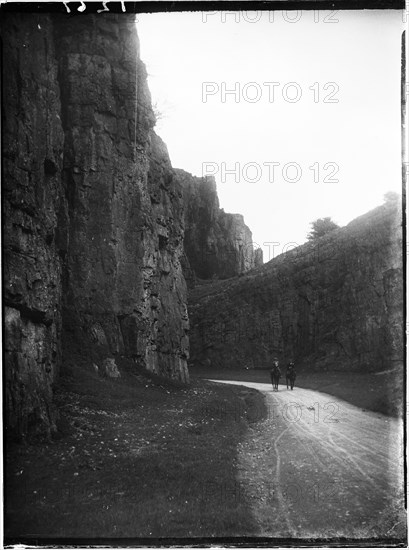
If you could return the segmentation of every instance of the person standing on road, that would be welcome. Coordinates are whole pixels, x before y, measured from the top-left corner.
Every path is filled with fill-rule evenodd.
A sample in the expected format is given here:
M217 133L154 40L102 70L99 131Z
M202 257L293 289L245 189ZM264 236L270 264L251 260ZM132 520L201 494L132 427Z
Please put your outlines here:
M278 387L279 379L281 375L281 371L280 369L278 360L274 359L273 366L270 372L271 380L273 387L274 390L275 388L278 392Z
M290 385L292 391L292 389L293 389L296 377L295 367L294 362L289 362L286 369L286 376L287 390Z

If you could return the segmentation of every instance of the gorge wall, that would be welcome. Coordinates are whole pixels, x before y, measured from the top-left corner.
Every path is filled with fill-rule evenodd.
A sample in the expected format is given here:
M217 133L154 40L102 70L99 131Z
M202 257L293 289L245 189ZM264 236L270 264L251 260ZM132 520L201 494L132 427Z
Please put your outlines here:
M46 17L41 31L32 17L6 17L2 18L3 64L3 163L4 277L3 286L5 334L4 350L6 421L8 429L23 435L33 429L49 429L54 417L52 402L52 386L61 357L62 297L61 275L62 261L58 248L58 215L64 196L62 181L62 158L64 135L60 116L61 109L52 25Z
M245 223L242 215L226 213L220 208L215 181L213 177L195 177L184 171L177 168L176 173L183 190L183 199L185 210L184 216L185 230L183 270L189 286L194 286L196 278L203 279L219 278L224 279L236 276L263 264L262 249L255 250L251 231Z
M84 365L129 362L134 366L182 382L188 382L189 332L186 279L192 288L199 279L208 280L190 291L189 307L192 365L204 363L216 367L256 367L269 365L273 356L283 360L291 358L304 367L383 370L402 363L402 285L401 216L396 204L386 204L315 242L304 245L262 265L261 251L253 250L252 235L240 214L227 214L220 209L214 180L194 177L172 167L166 147L153 130L155 121L132 14L107 14L89 15L4 14L1 22L3 82L3 264L5 405L7 433L22 439L28 435L50 435L55 429L56 412L53 403L53 387L61 370Z
M271 365L272 358L287 362L292 359L300 368L317 369L382 371L403 365L403 293L401 208L395 201L384 205L319 239L296 248L241 277L199 286L191 291L189 301L191 357L191 365L205 365L216 368L259 368Z
M171 166L165 145L153 132L154 120L144 66L139 57L139 47L133 16L107 14L71 16L59 15L6 14L2 20L3 62L3 172L5 348L5 378L7 431L20 437L33 433L50 434L55 428L55 413L52 401L52 388L62 364L72 361L76 351L92 365L125 357L151 372L186 382L188 350L186 288L180 261L183 253L183 192Z

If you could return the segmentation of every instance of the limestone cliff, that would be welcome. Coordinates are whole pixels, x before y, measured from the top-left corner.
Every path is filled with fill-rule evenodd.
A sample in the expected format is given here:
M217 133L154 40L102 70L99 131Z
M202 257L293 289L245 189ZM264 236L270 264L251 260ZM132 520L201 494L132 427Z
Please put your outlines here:
M184 273L187 280L192 284L196 277L200 279L207 279L216 278L225 279L248 271L256 266L262 264L262 249L254 250L252 233L245 223L242 215L226 213L220 209L215 180L211 177L197 178L178 168L175 173L182 186L185 210L184 218L185 226L185 250Z
M204 361L216 366L267 366L274 355L283 360L291 358L305 367L384 370L402 362L402 276L400 215L395 204L386 204L323 238L293 250L262 266L261 251L254 251L251 233L239 214L227 214L220 209L214 180L194 177L181 170L173 171L164 142L153 132L154 118L133 17L127 14L69 15L6 15L2 18L3 116L3 196L5 404L7 432L20 438L34 434L48 435L56 429L52 390L60 371L74 365L107 365L116 376L123 359L136 367L184 382L188 381L189 329L184 273L193 285L196 278L209 280L191 292L193 365ZM212 284L209 279L232 277Z
M180 260L183 250L182 192L170 164L166 148L153 131L154 120L144 66L139 58L139 48L133 16L108 14L72 16L24 15L5 15L2 21L3 58L4 210L4 267L6 407L8 431L21 437L29 433L49 433L55 428L51 389L59 369L77 350L91 365L109 359L130 358L139 366L159 374L184 381L188 379L186 361L188 354L186 291Z
M283 361L294 360L299 366L305 368L379 371L403 365L403 300L401 212L396 203L387 203L328 235L290 251L272 260L263 266L242 277L200 286L190 292L189 312L192 328L190 337L192 364L206 364L215 367L248 368L267 367L274 356Z
M56 27L65 137L64 162L64 186L67 192L68 224L66 228L67 254L64 287L63 315L65 340L71 349L73 341L89 351L94 361L110 355L131 357L141 366L156 373L187 380L187 324L185 285L179 260L183 246L182 196L173 174L166 147L153 131L154 117L146 81L146 70L139 58L139 46L132 17L108 15L104 18L86 17L56 20Z
M64 136L60 116L61 111L59 88L57 76L58 70L53 37L53 27L47 15L41 18L41 30L32 16L22 17L4 17L2 21L3 63L3 159L4 286L5 324L4 356L6 417L8 428L19 434L49 429L53 422L52 393L51 387L56 375L61 356L61 278L62 262L58 242L58 221L61 204L65 202L61 175Z

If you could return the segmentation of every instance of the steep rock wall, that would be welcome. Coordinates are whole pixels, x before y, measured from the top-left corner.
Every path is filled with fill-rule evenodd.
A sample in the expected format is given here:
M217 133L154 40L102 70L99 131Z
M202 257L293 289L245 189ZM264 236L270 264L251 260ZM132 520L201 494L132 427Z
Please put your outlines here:
M65 139L64 162L64 183L68 196L67 256L64 286L64 332L67 351L75 343L88 350L90 358L97 363L109 355L131 357L141 366L156 373L187 381L186 361L188 349L185 286L179 259L183 243L182 198L172 170L166 148L152 130L154 119L146 78L146 70L139 58L139 46L132 17L108 15L103 18L89 16L70 20L58 19L56 31L58 45Z
M21 434L51 429L55 416L52 405L52 385L60 362L61 312L61 287L60 283L62 264L57 242L59 209L64 197L61 181L63 134L60 116L60 102L52 24L47 16L40 17L41 23L31 16L10 17L3 17L2 26L3 52L3 223L4 277L3 286L5 311L4 321L5 383L6 422L10 431Z
M210 279L214 277L224 279L246 272L258 265L262 264L262 249L255 251L251 232L245 223L242 215L226 213L220 209L215 180L211 177L197 178L183 170L177 169L176 174L182 186L185 209L184 221L185 225L185 241L184 248L185 252L184 269L185 277L192 286L196 277L203 279Z
M401 212L395 202L384 205L353 221L347 226L284 254L246 275L226 281L203 285L191 291L189 301L189 312L192 329L190 337L192 365L203 364L217 368L267 367L275 356L282 361L294 360L302 368L379 371L403 365L403 310L402 243Z
M183 252L182 192L170 164L166 148L152 130L154 122L144 66L139 58L139 48L133 16L107 14L72 16L23 15L5 15L2 21L3 58L4 206L4 269L6 406L8 432L21 437L34 433L49 434L56 426L51 392L60 366L72 360L77 351L90 365L109 359L130 358L139 366L156 373L183 381L188 381L186 362L188 355L186 291L180 260Z

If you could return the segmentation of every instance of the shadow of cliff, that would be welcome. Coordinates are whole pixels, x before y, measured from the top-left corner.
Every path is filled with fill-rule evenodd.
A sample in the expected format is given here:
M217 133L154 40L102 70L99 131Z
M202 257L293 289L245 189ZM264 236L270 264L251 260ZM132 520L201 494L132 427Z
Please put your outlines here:
M222 387L197 379L188 387L177 387L170 384L158 383L140 373L130 373L123 369L119 379L100 378L92 369L76 368L70 365L55 392L59 411L58 438L42 445L16 446L8 449L6 495L6 538L13 541L65 537L85 537L91 540L103 537L132 537L141 538L250 536L256 534L257 528L247 497L237 479L237 450L250 424L267 414L261 393L246 388Z

